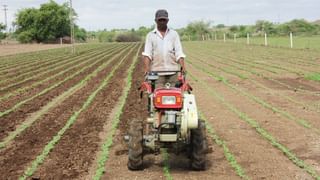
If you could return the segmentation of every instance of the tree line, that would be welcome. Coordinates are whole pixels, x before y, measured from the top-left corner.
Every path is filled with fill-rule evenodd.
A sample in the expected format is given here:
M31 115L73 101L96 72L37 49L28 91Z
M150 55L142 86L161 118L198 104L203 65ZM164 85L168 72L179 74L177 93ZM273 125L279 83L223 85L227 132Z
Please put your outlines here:
M15 31L11 36L22 43L30 43L34 42L39 43L56 43L60 42L60 38L65 38L70 40L70 10L73 15L73 21L75 21L77 16L76 12L72 8L71 11L67 3L60 5L51 0L47 3L41 4L40 8L27 8L17 11L16 18L13 24ZM220 39L225 35L232 38L235 33L237 37L246 37L248 33L252 36L263 36L265 32L270 36L287 36L291 32L296 35L307 36L320 35L320 20L313 22L309 22L303 19L295 19L291 21L283 23L275 23L264 20L259 20L253 25L237 25L227 26L223 24L214 25L213 21L205 21L201 20L191 22L185 27L177 29L180 35L182 40L200 40L209 36L212 38L214 36ZM84 29L75 24L75 38L77 42L84 42L88 39L94 39L100 42L130 42L143 41L148 32L149 32L155 28L155 26L147 27L142 26L136 29L117 29L93 31L88 32ZM5 27L4 25L0 23L0 40L9 35L4 33Z
M264 36L265 32L270 36L287 36L291 33L301 36L305 36L320 35L320 20L313 22L309 22L303 19L295 19L289 22L281 23L274 23L269 21L263 20L259 20L253 25L236 25L228 26L221 24L213 25L213 21L206 21L200 20L189 23L186 27L178 29L177 30L180 35L181 39L185 41L190 40L202 40L203 37L207 38L209 35L211 39L215 37L222 39L224 34L230 38L234 36L235 33L237 37L246 37L248 33L252 36ZM89 32L89 36L98 39L99 42L117 42L125 40L126 41L139 41L144 39L148 32L154 29L155 26L147 27L142 26L137 29L125 30L127 29L119 29L105 30L93 32ZM118 37L127 37L123 39Z
M211 21L195 21L188 24L187 27L179 29L178 30L182 40L201 40L205 36L210 35L211 39L214 36L221 39L224 34L228 37L233 37L235 33L237 37L246 37L248 33L251 36L264 36L265 32L270 36L287 36L291 33L301 36L305 36L320 35L320 20L313 22L309 22L303 19L295 19L288 22L282 23L273 23L269 21L263 20L259 20L253 25L239 25L225 26L224 24L220 24L213 26Z

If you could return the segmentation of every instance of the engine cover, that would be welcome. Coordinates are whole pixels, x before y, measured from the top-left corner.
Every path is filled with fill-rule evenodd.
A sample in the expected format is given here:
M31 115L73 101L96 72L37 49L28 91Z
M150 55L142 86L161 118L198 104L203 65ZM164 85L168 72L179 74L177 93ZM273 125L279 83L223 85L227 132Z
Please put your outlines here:
M186 139L188 136L188 130L190 129L194 129L198 128L198 113L195 98L196 97L192 94L184 94L183 107L182 111L181 126L181 137Z

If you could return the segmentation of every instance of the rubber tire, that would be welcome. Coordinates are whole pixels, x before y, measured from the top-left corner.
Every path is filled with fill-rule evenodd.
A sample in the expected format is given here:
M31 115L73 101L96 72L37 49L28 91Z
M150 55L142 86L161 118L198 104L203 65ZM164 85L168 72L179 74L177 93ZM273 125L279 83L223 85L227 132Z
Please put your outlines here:
M128 158L128 163L127 165L129 170L142 170L143 168L143 128L142 121L138 120L133 120L130 124L129 133L128 131L129 138L128 149L129 147Z
M206 168L206 154L208 146L207 144L206 133L205 123L203 120L199 120L198 127L197 129L192 129L191 132L191 150L192 148L191 155L191 168L194 170L198 170L198 171L207 169Z

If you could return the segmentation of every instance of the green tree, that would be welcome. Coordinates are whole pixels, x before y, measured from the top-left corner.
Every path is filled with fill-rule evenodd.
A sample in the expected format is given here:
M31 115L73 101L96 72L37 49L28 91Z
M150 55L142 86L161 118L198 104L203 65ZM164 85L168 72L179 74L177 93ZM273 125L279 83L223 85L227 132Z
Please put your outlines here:
M229 30L234 33L234 32L238 32L239 30L238 26L234 25L230 27Z
M309 23L309 22L303 19L295 19L287 23L281 24L278 29L281 34L287 34L291 32L296 34L300 34L307 35L317 34L318 30L319 30L316 24Z
M4 24L0 23L0 41L6 37L6 34L1 31L5 30L5 26L6 27Z
M77 26L75 26L75 39L79 42L85 42L87 38L87 33L85 29L83 28L81 28Z
M17 14L16 22L17 28L18 40L22 42L29 42L33 41L40 42L52 42L61 37L70 35L70 26L69 11L68 4L64 4L60 5L51 0L49 2L41 5L39 9L33 8L28 8L20 10Z
M257 32L259 34L267 33L268 34L274 34L276 33L276 29L273 23L265 20L258 20L257 22L256 20L255 28L255 32Z
M104 30L99 32L98 31L98 36L99 42L111 42L115 41L116 32L114 31L110 31Z
M225 25L223 24L219 24L215 27L219 29L225 28Z
M192 39L201 39L203 34L204 35L205 35L210 33L210 29L211 23L210 21L204 21L200 20L202 21L195 21L188 24L185 30L185 34L192 37Z

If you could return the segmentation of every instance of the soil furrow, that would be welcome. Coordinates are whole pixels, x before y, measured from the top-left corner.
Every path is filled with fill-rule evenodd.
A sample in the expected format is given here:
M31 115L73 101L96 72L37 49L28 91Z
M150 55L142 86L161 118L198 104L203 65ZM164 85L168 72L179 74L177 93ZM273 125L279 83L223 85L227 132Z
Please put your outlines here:
M4 78L8 78L25 74L32 71L37 70L40 68L44 68L58 61L58 62L66 60L69 60L76 57L80 57L81 56L80 54L76 56L69 54L61 56L57 55L53 56L55 57L41 58L42 59L35 58L34 62L20 66L17 64L13 64L14 67L5 71L0 71L0 75L1 79ZM105 45L98 48L91 49L85 50L80 50L82 55L84 52L85 54L89 54L100 50L103 48L105 48Z
M42 150L45 145L57 132L57 131L63 127L68 119L76 110L80 109L83 103L94 90L98 87L100 83L106 75L112 70L113 66L109 65L100 72L83 88L78 91L70 97L65 100L62 104L56 107L46 114L38 121L26 131L24 132L18 137L15 140L9 147L0 151L0 155L1 159L0 164L1 169L0 170L0 179L9 177L16 180L18 176L23 174L25 168ZM60 90L64 92L64 89ZM80 138L82 137L76 136Z
M78 63L91 57L97 56L101 54L103 52L101 49L84 55L73 57L69 59L60 61L56 63L46 67L37 69L37 70L27 72L27 74L20 75L13 78L6 79L1 82L0 94L1 94L15 90L24 86L28 86L29 83L33 83L41 80L51 75L52 74L58 73L69 67L71 67Z
M282 152L273 147L270 143L264 140L246 123L241 120L229 110L218 100L212 97L210 94L202 84L198 82L194 82L195 94L198 95L197 98L198 105L206 116L209 117L208 122L214 126L217 132L226 142L230 149L236 156L238 162L245 170L248 176L254 179L260 179L264 178L271 179L312 179L309 175L294 164L286 157L284 156ZM200 72L199 71L189 67L189 71L200 80L213 87L219 92L223 92L223 94L228 100L233 98L233 96L227 96L226 92L228 92L220 82L210 80L210 78ZM238 102L241 102L242 98L237 98Z
M133 79L132 86L129 93L123 112L121 116L119 125L118 129L115 134L111 148L109 152L109 158L106 164L105 170L106 170L105 174L101 179L114 179L118 180L135 179L166 179L163 173L162 166L163 168L162 159L159 155L154 157L153 155L148 155L144 157L144 163L146 168L142 171L131 171L127 169L127 162L128 158L127 151L127 145L123 138L127 133L128 127L131 120L137 118L142 119L146 119L147 115L146 96L141 100L139 96L138 88L143 80L143 62L142 60L138 62L133 74Z
M110 57L108 56L101 61L101 63L97 63L97 64L91 67L86 69L81 73L75 77L67 81L43 95L31 100L31 101L26 103L16 111L9 114L3 117L0 117L0 129L1 127L0 135L1 139L6 136L7 136L8 132L15 130L16 126L29 116L30 113L38 111L41 107L45 105L49 102L55 97L62 93L73 86L77 83L81 81L85 77L99 67L102 63L107 61L112 58L113 58L118 55L114 55L116 56Z
M115 53L122 48L124 48L119 46L120 47L118 47L114 49L109 49L104 52L100 52L100 54L96 56L83 60L83 59L79 60L79 63L75 63L71 66L67 68L64 68L63 71L57 72L59 73L54 73L50 74L47 78L41 80L33 83L28 86L24 87L22 87L14 91L8 92L1 97L0 100L1 104L0 105L0 110L2 111L5 109L7 109L16 103L21 101L26 98L38 93L54 84L62 82L67 77L73 76L75 74L84 67L88 67L92 66L97 63L101 62L101 57L104 57L109 56Z
M47 159L34 175L37 178L41 178L73 179L82 179L86 176L93 161L95 152L99 149L99 134L102 130L104 124L108 123L108 116L118 100L122 92L122 89L124 85L124 78L127 76L126 71L132 62L133 57L137 50L137 46L128 55L113 77L109 82L107 87L106 87L96 96L95 100L86 111L82 113L74 124L63 136L60 141L49 155ZM68 151L72 149L75 151Z

